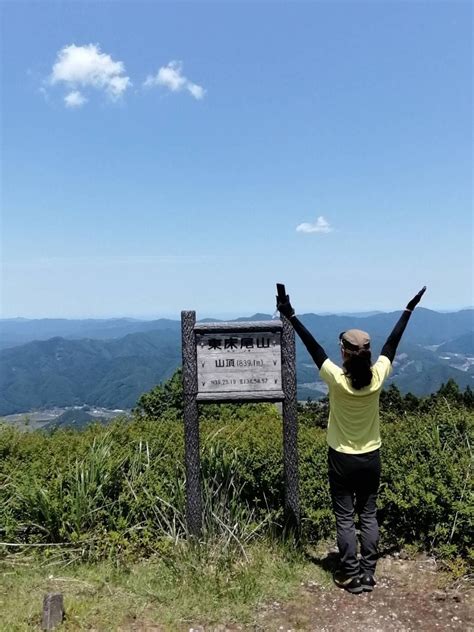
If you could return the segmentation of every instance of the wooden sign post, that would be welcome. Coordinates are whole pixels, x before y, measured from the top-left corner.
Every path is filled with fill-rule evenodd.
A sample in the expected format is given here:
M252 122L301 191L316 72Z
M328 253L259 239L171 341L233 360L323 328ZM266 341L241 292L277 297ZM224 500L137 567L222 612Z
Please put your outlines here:
M300 522L298 475L295 340L293 328L287 319L269 321L196 323L195 311L183 311L181 315L182 331L182 344L186 477L186 513L188 529L191 535L199 537L202 527L202 508L200 474L198 403L215 402L283 402L283 457L285 484L285 510L287 526L299 532Z

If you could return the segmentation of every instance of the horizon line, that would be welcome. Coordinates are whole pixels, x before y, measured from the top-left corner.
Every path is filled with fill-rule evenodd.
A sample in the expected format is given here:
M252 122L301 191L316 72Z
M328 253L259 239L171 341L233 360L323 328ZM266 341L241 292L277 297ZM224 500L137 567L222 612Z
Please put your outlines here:
M168 320L180 320L180 312L166 312L162 314L136 315L116 315L60 316L0 316L0 321L15 321L56 320L135 320L139 321ZM310 315L323 316L343 316L368 317L372 315L385 314L402 311L404 309L399 307L394 309L384 310L369 309L365 310L353 310L335 311L327 310L318 312L314 311L301 310L298 312L300 316ZM234 312L227 312L213 313L203 312L203 316L199 315L199 320L214 318L218 319L227 318L231 320L246 318L250 318L256 315L266 315L272 318L273 314L265 311L260 311L256 310L249 314L245 314ZM455 308L440 308L434 309L421 306L417 308L438 313L456 313L462 311L474 310L474 305Z

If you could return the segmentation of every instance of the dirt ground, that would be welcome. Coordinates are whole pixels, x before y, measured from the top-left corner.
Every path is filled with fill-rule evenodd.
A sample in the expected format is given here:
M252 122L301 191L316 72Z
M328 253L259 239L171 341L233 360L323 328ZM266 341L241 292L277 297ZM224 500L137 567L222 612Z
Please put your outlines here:
M183 626L183 632L233 632L240 631L267 632L294 632L298 631L317 632L428 632L439 630L474 632L474 594L472 585L465 579L446 585L446 577L439 573L434 559L421 556L415 560L401 559L399 554L386 556L379 561L377 571L377 586L373 592L353 595L333 585L321 585L313 582L302 584L296 597L288 602L275 602L262 605L256 613L254 622L250 625L226 624L204 626L199 624ZM162 628L155 623L136 622L129 630L135 632L162 632ZM317 562L326 570L332 570L336 556L330 555Z
M334 586L324 588L317 585L303 585L297 598L288 603L276 603L260 614L256 630L297 631L340 632L382 632L395 631L412 632L439 630L461 630L466 632L474 630L474 607L473 592L469 588L466 581L460 581L448 588L440 588L441 578L433 559L404 560L397 557L388 556L379 561L377 572L377 586L373 592L353 595Z

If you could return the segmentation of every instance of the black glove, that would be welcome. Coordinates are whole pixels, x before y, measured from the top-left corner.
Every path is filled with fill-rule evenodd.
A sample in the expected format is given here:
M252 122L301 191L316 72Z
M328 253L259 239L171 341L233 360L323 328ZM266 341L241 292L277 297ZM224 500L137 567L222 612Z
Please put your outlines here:
M420 301L422 297L426 290L426 286L424 286L409 302L407 305L406 309L413 311Z
M285 295L285 298L283 299L278 296L276 297L277 305L276 305L279 312L288 319L295 315L295 311L290 302L289 295Z

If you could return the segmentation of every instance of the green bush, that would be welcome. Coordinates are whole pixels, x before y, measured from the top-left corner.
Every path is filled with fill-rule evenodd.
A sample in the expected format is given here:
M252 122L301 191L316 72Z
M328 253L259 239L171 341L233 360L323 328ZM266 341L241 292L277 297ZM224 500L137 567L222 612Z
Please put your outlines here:
M182 422L167 417L160 423L143 415L131 422L118 421L108 426L92 426L83 431L57 430L50 434L39 432L21 433L7 426L0 428L0 541L21 543L64 543L83 555L98 557L136 552L145 555L185 536L184 436ZM382 482L379 503L383 537L386 544L415 544L447 556L472 554L472 505L470 469L473 413L460 404L441 399L427 412L406 412L398 417L392 410L383 414ZM220 535L239 545L282 524L283 486L281 419L275 405L204 407L201 424L201 456L205 538ZM299 427L300 485L303 534L310 542L335 534L327 478L327 452L325 430L304 422Z
M383 480L379 502L381 518L386 538L399 542L420 543L424 548L446 554L458 553L466 556L473 547L472 527L474 516L472 497L472 452L470 446L472 442L473 414L463 407L451 406L448 401L440 401L429 413L409 415L384 427L382 455L383 463Z

